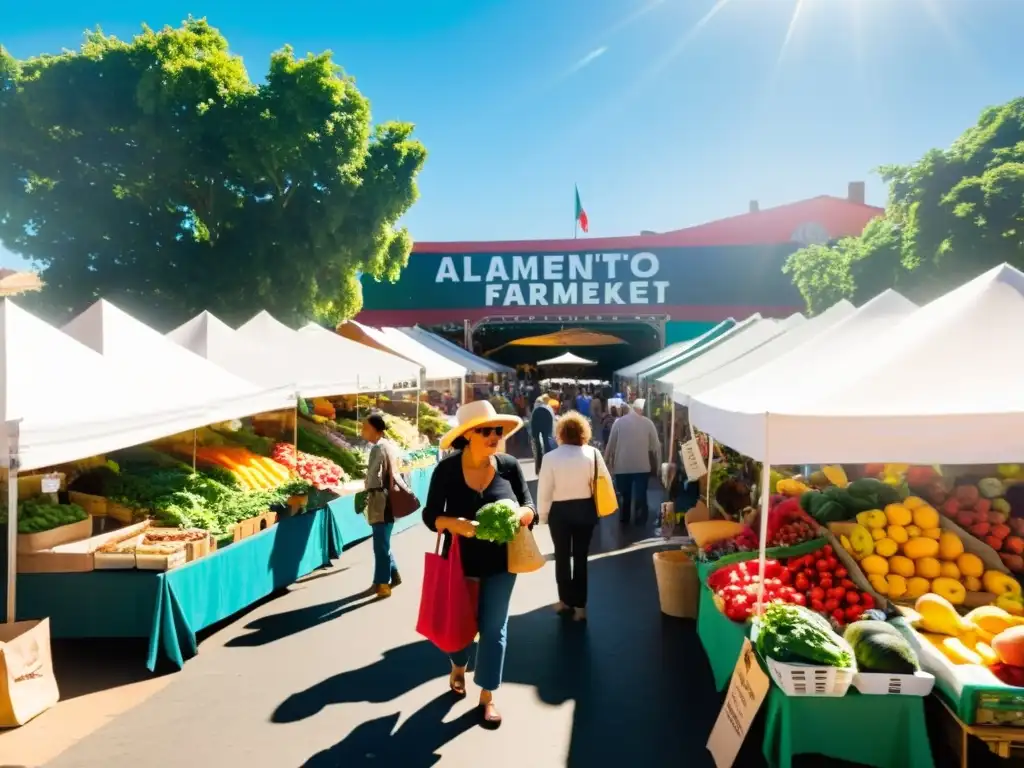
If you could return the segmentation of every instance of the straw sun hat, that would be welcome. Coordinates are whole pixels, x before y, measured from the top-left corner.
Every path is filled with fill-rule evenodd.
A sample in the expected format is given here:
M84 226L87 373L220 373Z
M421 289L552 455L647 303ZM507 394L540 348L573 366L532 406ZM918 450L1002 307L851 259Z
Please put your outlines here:
M465 404L459 407L456 414L456 425L443 436L440 441L440 449L448 449L454 440L472 430L483 427L504 427L502 438L506 438L522 427L522 421L518 416L502 414L498 414L491 403L485 399Z

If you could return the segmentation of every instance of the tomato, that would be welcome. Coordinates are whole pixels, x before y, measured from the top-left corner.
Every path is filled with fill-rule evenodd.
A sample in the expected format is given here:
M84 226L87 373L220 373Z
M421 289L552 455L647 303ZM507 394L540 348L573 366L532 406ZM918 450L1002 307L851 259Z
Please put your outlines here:
M816 562L816 570L821 573L829 571L830 567L828 561L823 559Z
M801 573L796 576L794 580L794 586L798 592L806 592L810 587L809 581L805 575Z
M819 586L811 589L808 594L811 599L821 601L825 599L825 593L823 589Z
M856 585L852 580L848 579L842 579L840 582L840 586L847 590L856 589Z
M779 580L784 584L790 584L792 580L792 572L788 570L783 570L779 576Z
M833 581L828 575L824 575L819 581L820 586L824 589L829 590L833 585Z
M824 607L826 611L831 612L837 610L839 607L839 603L837 599L833 598L828 598L824 603Z
M846 568L839 566L834 570L834 576L839 579L844 579L848 577L848 572Z
M841 624L845 623L846 615L844 611L839 609L835 609L831 614L837 623Z
M857 592L851 591L845 594L845 598L846 602L852 606L854 605L858 605L860 601L860 596Z
M860 597L860 602L862 607L866 610L873 608L875 604L873 598L870 594L866 593L862 593Z
M837 569L838 565L838 560L834 557L829 557L826 562L827 562L829 571L833 572Z
M806 605L806 600L804 594L795 593L792 597L792 602L797 605L803 606Z
M833 554L833 549L830 544L826 544L823 548L822 550L826 556L832 556Z

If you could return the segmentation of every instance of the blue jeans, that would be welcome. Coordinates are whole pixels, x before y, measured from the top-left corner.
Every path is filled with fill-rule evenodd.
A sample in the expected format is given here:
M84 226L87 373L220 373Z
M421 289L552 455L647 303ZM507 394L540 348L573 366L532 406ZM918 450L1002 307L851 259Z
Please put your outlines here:
M646 520L648 515L647 498L647 492L650 474L645 472L643 473L629 473L615 474L614 479L615 488L620 498L620 519L625 522L630 520L632 513L634 500L637 508L637 519L641 521Z
M391 550L391 538L394 522L371 524L373 549L375 562L373 584L378 585L388 585L392 580L392 575L398 571Z
M516 574L500 573L484 577L480 580L478 618L479 635L474 676L475 683L483 690L494 691L501 685L506 648L507 628L510 598L516 581ZM449 655L451 663L459 667L468 667L473 643L462 650Z

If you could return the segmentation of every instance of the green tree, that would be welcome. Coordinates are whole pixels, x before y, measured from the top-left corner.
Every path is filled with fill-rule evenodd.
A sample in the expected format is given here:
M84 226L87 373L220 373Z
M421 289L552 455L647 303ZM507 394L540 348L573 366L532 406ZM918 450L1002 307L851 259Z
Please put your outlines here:
M788 260L783 271L790 275L812 312L819 312L844 296L860 304L890 287L917 301L927 301L1004 262L1024 269L1024 98L985 110L978 121L945 150L932 150L912 166L884 166L880 173L889 186L889 198L885 215L871 222L860 237L844 239L830 246L814 246L797 251Z
M272 55L265 82L251 82L240 57L230 54L227 40L206 21L189 18L180 28L146 29L128 43L98 31L87 33L80 51L19 61L0 49L0 243L36 262L47 286L39 298L56 317L79 311L102 296L167 329L205 309L236 323L265 308L286 322L349 317L362 306L357 273L394 281L407 262L413 241L396 223L418 197L416 179L427 154L408 123L371 124L369 102L326 53L297 58L288 46Z

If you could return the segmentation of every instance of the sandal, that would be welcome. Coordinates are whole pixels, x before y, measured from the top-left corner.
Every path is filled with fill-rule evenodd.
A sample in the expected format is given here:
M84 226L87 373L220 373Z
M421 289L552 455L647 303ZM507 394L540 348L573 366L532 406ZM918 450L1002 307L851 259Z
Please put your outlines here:
M454 670L450 673L449 682L451 692L457 696L464 697L467 692L465 676L465 670L459 671Z
M481 711L482 721L482 725L486 728L495 729L501 726L502 720L502 716L493 701L485 704L480 704L479 707Z

